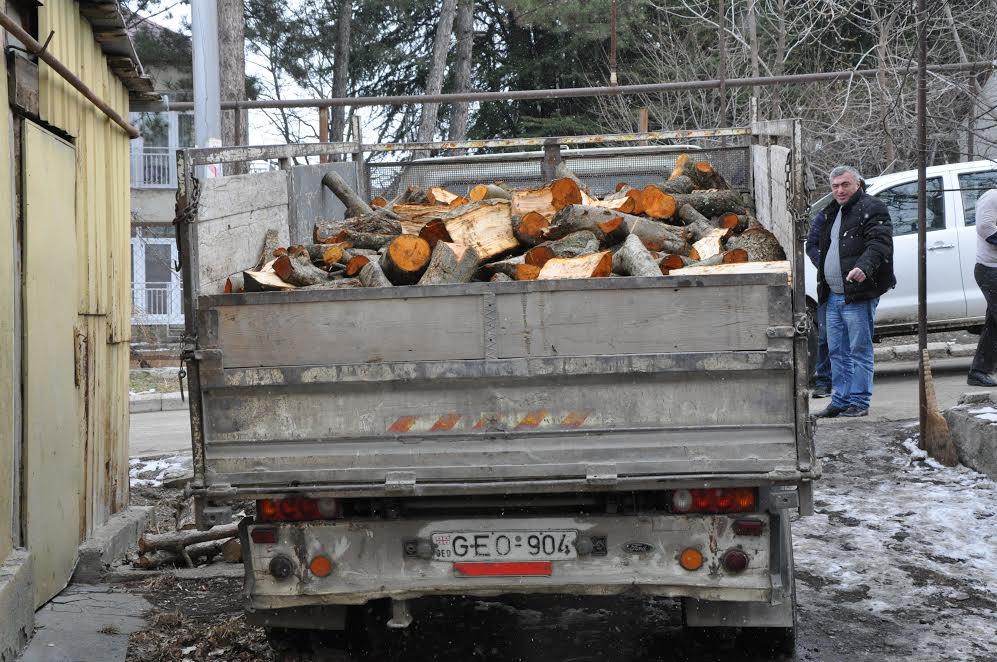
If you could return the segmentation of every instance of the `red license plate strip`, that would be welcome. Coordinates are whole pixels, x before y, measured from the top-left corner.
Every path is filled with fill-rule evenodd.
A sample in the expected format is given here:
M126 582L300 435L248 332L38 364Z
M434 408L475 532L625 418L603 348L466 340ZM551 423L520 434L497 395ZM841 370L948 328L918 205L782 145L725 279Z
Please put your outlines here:
M498 562L494 563L482 562L462 562L454 563L454 570L458 576L476 577L499 576L552 576L552 562L548 561L540 562Z

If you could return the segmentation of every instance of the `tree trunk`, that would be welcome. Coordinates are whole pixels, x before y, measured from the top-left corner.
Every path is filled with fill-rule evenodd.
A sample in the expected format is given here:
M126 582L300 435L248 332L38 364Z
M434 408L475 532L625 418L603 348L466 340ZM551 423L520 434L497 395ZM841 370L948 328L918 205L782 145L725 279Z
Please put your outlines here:
M279 258L274 262L273 268L278 277L290 284L303 287L322 283L329 280L329 273L313 265L306 250L303 249L303 253L297 253L293 255L286 255Z
M696 209L689 205L683 205L679 210L679 219L683 222L692 242L697 242L713 230L717 229L718 225L698 212Z
M436 95L441 92L445 73L447 57L451 40L457 0L443 0L434 40L430 66L425 93L427 95ZM439 104L423 104L417 138L417 142L431 142L435 134L438 115ZM412 158L417 159L428 156L428 151L415 152Z
M407 285L416 284L427 268L432 254L428 242L415 235L400 235L393 240L382 255L380 261L381 270L391 283L395 285Z
M246 99L245 54L245 33L244 0L217 0L217 24L218 28L220 101L240 101ZM223 110L222 115L222 141L225 146L245 145L248 141L247 110ZM224 175L234 175L248 173L247 163L225 163L224 168ZM236 124L240 125L239 135L236 135ZM236 113L240 114L240 122L236 122Z
M592 231L583 230L578 232L573 233L555 241L545 242L537 246L537 248L542 247L549 249L554 257L576 257L587 254L598 252L600 244L599 239Z
M337 243L346 242L350 243L353 248L368 249L377 251L389 243L396 238L404 235L388 234L377 234L343 229L333 236L327 239L325 243Z
M474 0L459 0L456 12L455 29L457 44L454 66L454 93L470 92L471 86L472 62L474 33L473 29L474 9ZM470 105L466 102L459 102L454 104L448 135L449 141L459 141L466 138L467 123Z
M631 234L613 256L612 261L612 269L614 273L627 276L657 276L662 275L659 266L639 238L635 235Z
M707 191L697 191L687 194L663 194L659 192L656 198L652 193L652 200L648 200L648 189L645 189L644 195L647 214L655 218L664 219L675 219L680 208L686 204L690 205L704 216L711 218L730 212L741 214L746 214L740 194L731 190ZM653 187L648 188L653 191Z
M331 190L343 203L346 207L346 217L349 218L372 215L376 213L362 198L353 191L341 176L334 172L326 172L322 179L322 184Z
M692 178L684 175L666 181L647 185L642 192L646 192L648 187L652 187L663 193L670 194L683 194L690 193L694 190L696 185Z
M572 258L555 258L547 262L541 270L538 276L540 280L586 278L607 277L612 273L613 257L610 251L603 252Z
M348 72L351 41L353 0L339 0L339 8L336 26L336 42L334 52L332 94L333 98L342 98L347 96L348 84ZM346 109L342 106L330 107L330 142L339 142L345 140L346 116Z
M134 567L150 570L168 564L181 565L187 567L193 567L194 562L203 558L209 563L213 557L223 553L223 544L221 540L213 540L190 545L182 552L175 550L167 550L163 549L150 551L141 555L134 563Z
M603 242L610 245L623 241L628 233L627 224L623 221L626 215L609 210L577 204L565 207L558 212L552 221L550 226L544 233L545 239L558 239L582 230L587 230L592 232Z
M452 243L453 239L450 235L442 218L438 218L430 221L423 226L419 231L418 236L426 240L432 249L440 242Z
M391 287L392 284L385 275L379 265L377 261L371 261L364 265L359 274L359 280L363 287Z
M218 525L206 531L192 530L178 531L160 534L143 534L139 540L139 552L144 553L158 549L175 550L198 543L209 541L227 539L238 535L238 524Z
M738 236L731 238L727 243L727 249L742 248L747 252L751 262L764 262L781 261L786 259L785 252L774 235L764 228L759 227L748 229Z
M458 246L450 243L439 241L433 249L429 265L419 281L420 285L451 283L465 283L471 280L478 267L479 257L476 250L469 246Z
M689 254L689 248L686 229L681 227L668 225L664 223L640 217L623 215L622 217L627 226L629 233L637 236L649 251L685 254Z
M511 213L514 218L522 218L530 212L535 212L549 219L557 212L554 208L551 188L549 186L536 189L516 190L512 192L511 207Z
M513 232L509 203L503 200L485 200L454 209L451 213L442 219L450 236L455 244L473 246L483 261L519 246L519 242Z

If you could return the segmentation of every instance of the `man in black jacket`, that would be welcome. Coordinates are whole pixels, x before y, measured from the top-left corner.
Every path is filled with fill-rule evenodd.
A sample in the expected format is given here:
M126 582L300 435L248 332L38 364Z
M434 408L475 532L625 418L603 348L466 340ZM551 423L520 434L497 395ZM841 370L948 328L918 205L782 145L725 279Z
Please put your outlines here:
M862 178L858 171L848 166L838 166L831 171L830 178L833 200L824 210L825 222L821 232L818 271L818 295L820 303L826 305L826 324L832 376L833 396L830 404L817 417L858 417L867 415L872 393L873 377L873 333L876 307L880 296L896 285L893 269L892 223L886 206L879 200L866 194L860 186Z

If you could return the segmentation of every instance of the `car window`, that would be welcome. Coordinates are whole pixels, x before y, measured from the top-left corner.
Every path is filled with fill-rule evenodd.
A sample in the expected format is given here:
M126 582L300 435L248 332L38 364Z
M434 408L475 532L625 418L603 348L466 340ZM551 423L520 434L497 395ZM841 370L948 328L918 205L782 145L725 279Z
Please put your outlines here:
M975 209L977 200L986 190L997 187L997 170L964 174L959 176L959 181L964 211L965 226L975 226Z
M875 195L887 206L892 222L894 237L918 232L917 217L917 182L910 182L884 190ZM927 231L945 229L946 223L944 213L944 194L941 178L937 177L927 180Z

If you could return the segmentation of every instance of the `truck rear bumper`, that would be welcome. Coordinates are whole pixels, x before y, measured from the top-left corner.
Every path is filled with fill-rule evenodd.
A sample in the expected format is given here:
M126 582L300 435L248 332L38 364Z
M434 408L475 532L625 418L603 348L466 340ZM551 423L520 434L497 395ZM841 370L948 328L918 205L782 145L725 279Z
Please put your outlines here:
M513 593L555 593L609 595L630 592L699 599L704 601L765 602L779 601L779 552L780 529L777 518L764 513L739 516L675 516L671 515L495 518L412 520L331 521L271 524L244 520L241 527L245 562L247 607L254 611L313 605L360 604L379 598L410 599L424 596L455 594L485 597ZM464 531L536 531L540 530L577 531L579 540L605 539L605 555L597 544L596 553L580 554L574 560L553 560L549 576L465 577L456 572L453 563L414 556L412 546L422 540L424 552L433 533ZM749 559L747 568L741 573L726 572L720 560L730 549L741 549ZM732 524L738 519L761 519L764 527L760 536L735 535ZM705 558L701 568L691 571L683 569L678 558L687 547L697 549ZM309 562L319 554L332 560L332 573L318 578L308 570ZM293 571L286 579L276 579L270 572L271 561L280 556L290 561ZM272 529L277 542L261 544L251 542L253 530Z

